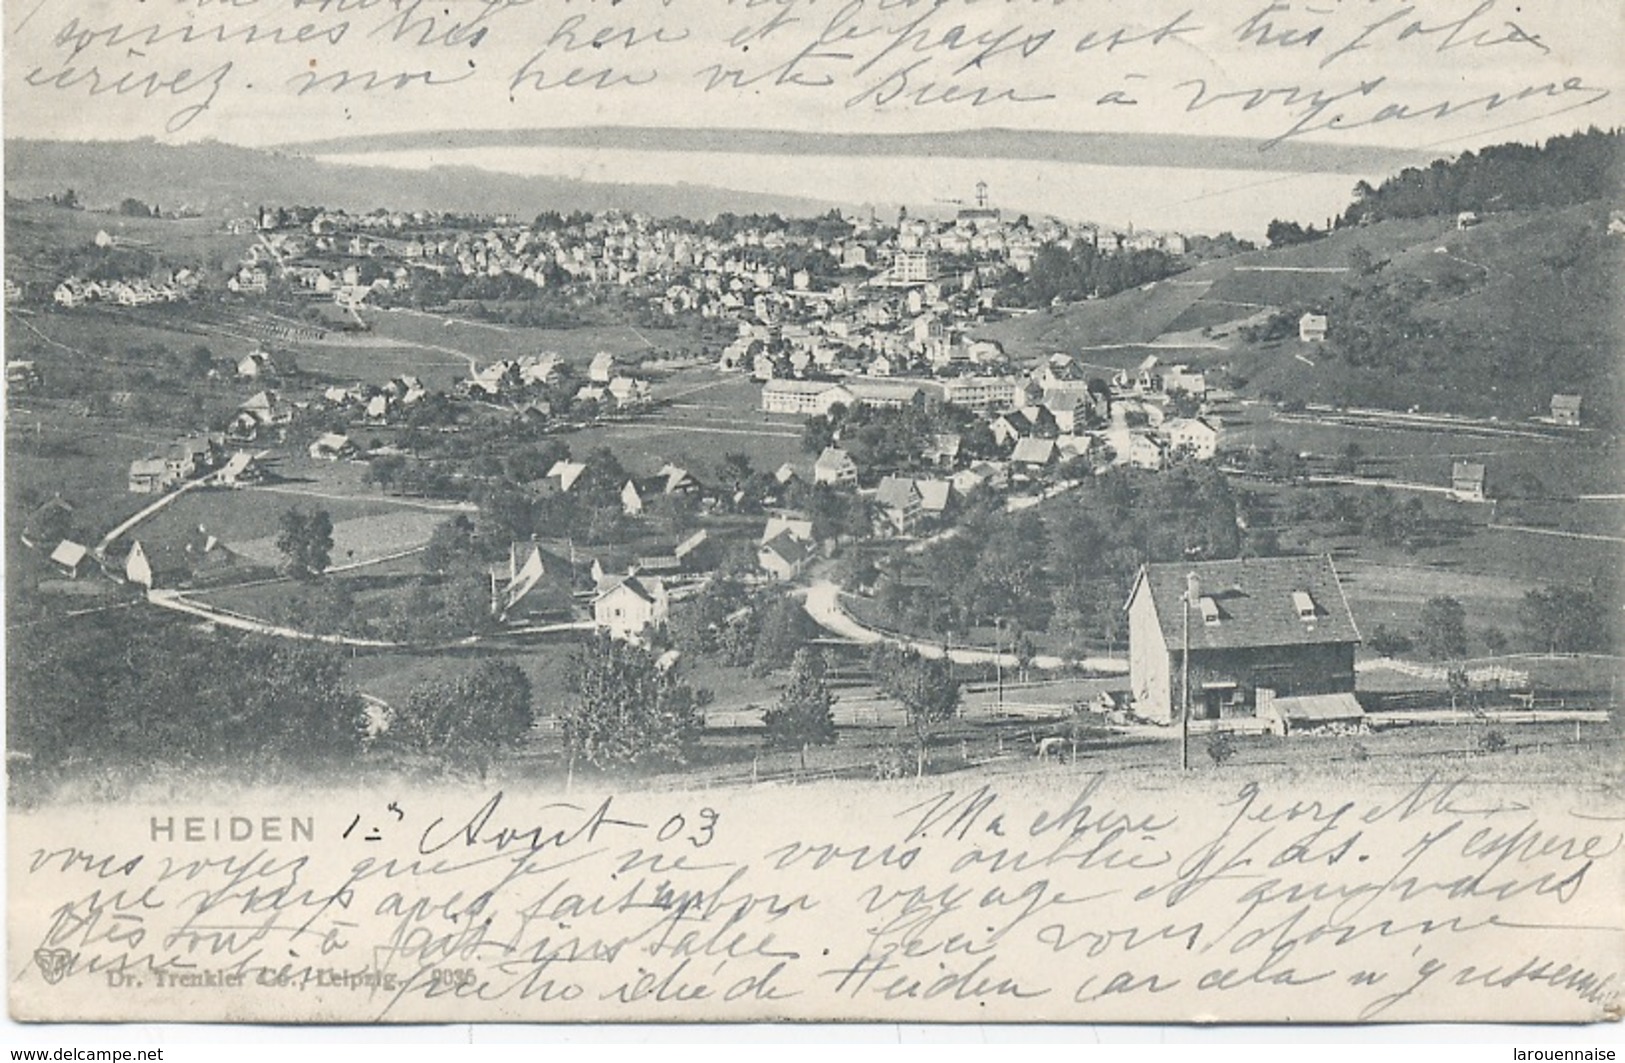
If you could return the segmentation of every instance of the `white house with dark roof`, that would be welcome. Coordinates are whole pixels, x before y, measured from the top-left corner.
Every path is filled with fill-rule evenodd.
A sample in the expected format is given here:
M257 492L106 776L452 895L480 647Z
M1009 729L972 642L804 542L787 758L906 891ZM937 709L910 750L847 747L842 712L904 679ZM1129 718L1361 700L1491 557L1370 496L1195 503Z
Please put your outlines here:
M1171 453L1200 461L1211 461L1216 455L1219 437L1219 430L1203 418L1174 418L1164 422L1161 428Z
M858 473L855 463L846 450L836 447L826 447L814 464L814 483L838 486L856 484Z
M813 544L785 530L780 532L760 545L757 552L758 566L772 578L779 581L789 581L797 577L814 554Z
M764 530L759 539L759 543L765 543L780 534L787 532L793 536L809 542L814 539L812 519L785 513L769 514Z
M923 515L921 494L912 478L887 476L878 485L875 500L886 520L894 531L900 534L906 534L912 530Z
M664 583L660 579L639 577L636 573L610 579L599 591L593 601L594 624L616 638L632 641L639 640L647 629L663 625L669 616L669 601Z
M1128 599L1131 687L1137 716L1168 723L1179 719L1183 664L1188 634L1190 703L1192 719L1250 718L1260 715L1261 706L1276 718L1290 718L1296 711L1294 699L1338 696L1342 712L1355 719L1360 716L1355 698L1354 652L1361 638L1329 555L1309 557L1262 558L1143 565Z
M568 493L587 469L585 463L562 459L555 462L548 471L544 479L549 482L560 493Z

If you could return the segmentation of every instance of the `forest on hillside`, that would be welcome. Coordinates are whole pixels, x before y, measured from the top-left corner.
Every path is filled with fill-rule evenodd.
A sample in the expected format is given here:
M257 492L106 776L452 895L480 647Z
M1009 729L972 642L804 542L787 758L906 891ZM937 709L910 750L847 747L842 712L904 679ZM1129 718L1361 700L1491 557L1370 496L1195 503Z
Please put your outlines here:
M1362 180L1355 187L1355 201L1335 224L1341 228L1383 220L1569 206L1618 196L1625 183L1621 154L1622 131L1592 130L1553 138L1539 146L1511 143L1488 147L1479 152L1468 151L1452 160L1438 159L1426 168L1407 168L1374 187Z

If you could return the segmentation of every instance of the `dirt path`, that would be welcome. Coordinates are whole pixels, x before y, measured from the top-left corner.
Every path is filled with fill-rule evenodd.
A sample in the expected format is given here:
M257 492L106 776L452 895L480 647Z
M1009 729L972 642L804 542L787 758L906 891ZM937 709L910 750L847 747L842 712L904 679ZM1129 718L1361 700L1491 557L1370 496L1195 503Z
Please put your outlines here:
M911 639L869 627L852 617L840 604L840 588L829 580L817 580L806 589L804 605L812 619L827 630L839 636L864 645L887 642L910 649L927 658L940 659L946 655L954 664L994 664L1014 670L1021 665L1015 654L971 647L955 647L948 651L941 642ZM1112 674L1126 674L1128 667L1126 659L1111 657L1093 657L1071 660L1052 655L1038 655L1029 662L1029 667L1041 670L1053 670L1072 666Z
M476 504L465 502L436 503L381 495L364 497L363 501L374 501L399 507L449 513L474 513L479 510ZM359 496L334 493L280 485L261 484L253 486L249 490L350 502L356 501Z

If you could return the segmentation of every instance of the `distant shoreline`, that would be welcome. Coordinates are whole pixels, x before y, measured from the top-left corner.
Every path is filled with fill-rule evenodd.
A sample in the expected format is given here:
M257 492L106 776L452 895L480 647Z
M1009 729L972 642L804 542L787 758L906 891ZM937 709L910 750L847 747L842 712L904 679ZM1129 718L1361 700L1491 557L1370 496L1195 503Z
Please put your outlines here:
M268 149L310 156L427 150L546 147L775 155L934 156L968 159L1037 160L1108 166L1310 172L1361 175L1428 163L1434 155L1424 151L1364 145L1293 141L1262 151L1260 141L1231 137L1122 133L1080 133L993 128L920 134L841 134L759 129L591 126L513 129L464 129L374 134L281 143Z

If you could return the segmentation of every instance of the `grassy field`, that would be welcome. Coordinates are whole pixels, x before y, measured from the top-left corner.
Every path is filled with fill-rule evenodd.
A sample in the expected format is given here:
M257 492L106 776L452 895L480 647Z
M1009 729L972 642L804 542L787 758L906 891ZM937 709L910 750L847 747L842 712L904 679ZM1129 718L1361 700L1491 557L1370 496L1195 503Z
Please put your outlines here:
M296 505L306 509L319 508L328 511L336 525L344 522L400 512L399 508L377 498L316 497L283 493L280 489L218 490L208 489L193 491L161 510L136 530L135 537L159 541L182 538L201 527L233 550L253 541L276 536L282 514Z
M744 376L719 374L709 370L692 370L673 375L660 386L670 404L638 419L586 428L561 436L578 456L602 445L612 448L626 467L636 472L652 471L669 460L696 472L703 479L714 469L724 453L737 450L748 454L755 469L769 471L788 461L810 474L812 459L801 450L802 418L760 413L760 384Z
M1237 787L1247 782L1334 783L1344 787L1354 778L1373 785L1415 783L1437 775L1465 777L1491 786L1608 785L1617 780L1619 759L1625 748L1617 725L1532 724L1497 728L1508 744L1496 753L1479 751L1486 725L1394 727L1356 736L1235 737L1232 757L1220 765L1209 759L1205 736L1192 736L1190 772L1180 772L1175 734L1120 734L1080 741L1074 756L1069 746L1059 759L1038 759L1035 741L1056 730L1026 720L960 721L938 729L928 748L927 773L942 780L1027 779L1047 785L1074 786L1085 774L1103 772L1131 778L1137 790ZM637 785L696 789L794 781L801 773L796 752L768 749L759 733L742 730L707 737L701 761L687 769L638 779ZM915 750L911 733L891 727L842 729L836 744L807 751L807 778L829 786L833 780L873 780L882 763L906 780L916 774ZM544 733L531 753L510 758L501 772L512 779L563 775L563 756Z
M679 334L662 331L647 335L628 325L590 326L567 329L546 329L494 324L403 309L366 311L363 315L374 337L423 345L441 345L478 354L483 365L502 358L557 352L568 361L584 368L597 351L606 350L619 356L641 352L675 338Z
M219 218L158 219L127 217L119 214L57 208L45 203L7 203L6 210L7 273L18 283L61 279L51 268L61 249L91 245L98 231L105 231L119 243L160 254L165 261L176 266L191 264L209 265L234 261L245 252L254 237L222 232Z
M427 511L396 509L386 512L334 520L332 562L336 566L362 564L396 556L425 545L437 527L447 519L445 515ZM282 556L276 546L276 535L272 534L229 544L235 552L254 563L274 566Z
M483 658L494 658L513 663L522 668L532 682L535 710L538 716L552 716L565 698L568 662L575 636L564 634L539 643L505 647L483 647L462 652L408 655L388 654L359 655L348 663L349 680L362 692L392 704L406 701L414 687L427 681L452 677L474 669Z
M373 337L335 336L329 341L299 345L295 358L302 371L343 383L357 382L379 384L406 375L417 376L429 389L448 390L458 381L469 377L470 358L454 351L398 345L391 341Z
M12 516L25 517L27 503L38 504L58 493L75 507L75 525L85 535L102 533L139 509L148 499L127 493L128 468L133 456L142 456L168 439L163 433L119 420L66 415L58 408L35 407L11 408L6 419L6 486L8 498L21 504Z

